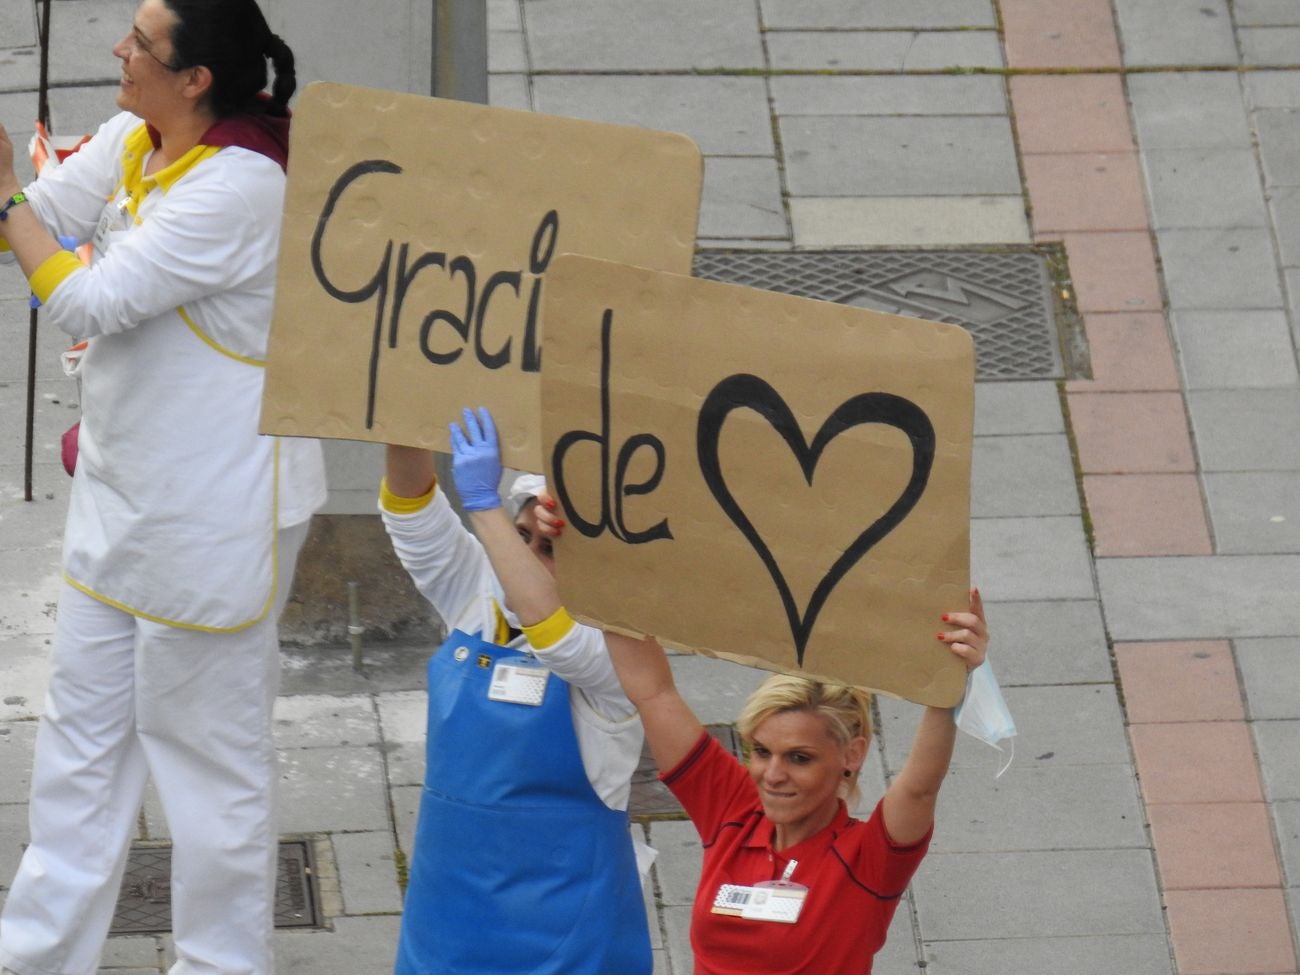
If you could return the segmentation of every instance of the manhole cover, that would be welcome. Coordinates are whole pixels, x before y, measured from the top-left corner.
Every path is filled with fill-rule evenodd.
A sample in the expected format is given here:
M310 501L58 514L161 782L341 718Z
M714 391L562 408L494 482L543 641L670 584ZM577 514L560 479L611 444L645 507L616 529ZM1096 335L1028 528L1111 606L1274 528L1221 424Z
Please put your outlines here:
M139 843L131 847L110 934L168 933L171 929L170 879L172 849L170 845ZM319 901L314 882L314 866L308 841L281 841L279 847L274 924L279 928L318 927L323 923L319 913Z
M1033 249L986 251L814 251L794 252L699 250L694 273L699 277L959 325L972 333L977 351L977 378L984 380L1060 378L1063 370L1051 282L1046 257Z
M629 814L633 817L658 817L684 815L684 811L673 795L658 779L659 770L655 764L647 746L643 746L641 758L637 769L633 776L629 805ZM709 733L719 740L732 754L741 757L739 738L730 724L715 724L706 726Z

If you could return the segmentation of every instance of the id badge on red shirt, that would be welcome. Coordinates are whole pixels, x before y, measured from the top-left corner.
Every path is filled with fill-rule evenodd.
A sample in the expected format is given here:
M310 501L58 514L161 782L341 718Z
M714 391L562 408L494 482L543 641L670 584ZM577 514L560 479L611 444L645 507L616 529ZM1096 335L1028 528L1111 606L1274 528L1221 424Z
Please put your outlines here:
M711 908L712 913L753 920L792 924L796 923L808 892L805 886L787 881L767 881L751 886L722 884Z

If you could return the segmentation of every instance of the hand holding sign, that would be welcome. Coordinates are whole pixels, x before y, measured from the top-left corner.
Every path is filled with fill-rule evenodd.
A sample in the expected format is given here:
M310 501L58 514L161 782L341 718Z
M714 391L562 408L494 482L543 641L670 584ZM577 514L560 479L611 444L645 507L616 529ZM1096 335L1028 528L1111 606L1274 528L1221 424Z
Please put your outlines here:
M973 411L973 346L959 328L562 255L551 268L544 308L547 334L543 411L549 474L566 516L580 531L565 535L559 575L565 604L574 614L619 629L653 633L670 643L748 663L870 686L924 703L952 706L961 696L963 669L934 639L934 620L967 590L970 446Z

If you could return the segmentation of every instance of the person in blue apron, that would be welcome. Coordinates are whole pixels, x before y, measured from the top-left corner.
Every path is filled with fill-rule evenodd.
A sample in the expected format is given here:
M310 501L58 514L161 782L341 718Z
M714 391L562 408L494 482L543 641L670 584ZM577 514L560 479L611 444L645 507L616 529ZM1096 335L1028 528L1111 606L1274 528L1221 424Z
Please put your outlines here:
M257 434L274 295L289 132L288 101L296 86L292 51L271 31L254 0L142 0L112 53L120 62L119 109L78 152L22 190L16 180L13 143L0 127L0 242L24 271L48 321L87 346L79 364L82 413L63 547L62 573L47 701L36 740L30 809L30 839L0 917L0 966L19 975L94 975L109 927L146 783L154 780L172 840L173 975L273 975L272 934L277 848L272 710L279 680L278 622L311 514L325 501L323 457L316 440L282 441ZM60 235L93 245L89 267L60 246Z
M610 663L602 632L576 623L559 604L548 535L538 529L537 504L547 503L542 478L525 474L510 493L520 508L512 519L499 494L502 470L495 428L488 412L465 410L462 427L452 424L453 478L474 533L464 528L436 481L430 452L389 445L379 507L396 552L417 587L444 619L450 634L428 663L427 762L398 948L396 975L524 975L649 975L652 963L638 860L648 869L650 851L630 838L627 808L631 778L641 755L643 728Z

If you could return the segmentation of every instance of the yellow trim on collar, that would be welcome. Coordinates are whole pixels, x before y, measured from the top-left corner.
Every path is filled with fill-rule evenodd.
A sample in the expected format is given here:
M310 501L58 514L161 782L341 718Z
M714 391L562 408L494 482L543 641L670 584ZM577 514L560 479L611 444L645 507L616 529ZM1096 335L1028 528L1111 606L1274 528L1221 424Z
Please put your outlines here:
M411 514L423 510L431 502L437 487L436 477L434 483L426 494L416 498L405 498L392 493L388 486L387 479L382 478L380 488L380 502L382 507L390 513L400 515Z
M31 290L43 304L47 302L59 285L74 272L85 269L85 265L70 251L60 250L48 258L38 266L32 275L29 282Z
M195 166L220 151L220 147L198 144L172 163L150 176L145 176L143 172L145 162L154 148L145 124L128 134L123 147L123 168L122 187L127 193L127 208L136 222L140 222L138 211L140 204L150 191L156 187L165 193Z
M176 311L186 325L206 344L218 352L226 356L242 363L265 369L266 361L243 356L221 345L201 330L182 306L177 306Z
M538 623L522 627L530 645L537 650L545 650L555 645L575 627L576 623L564 607L560 607L548 618Z

